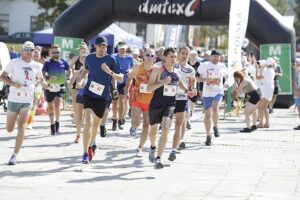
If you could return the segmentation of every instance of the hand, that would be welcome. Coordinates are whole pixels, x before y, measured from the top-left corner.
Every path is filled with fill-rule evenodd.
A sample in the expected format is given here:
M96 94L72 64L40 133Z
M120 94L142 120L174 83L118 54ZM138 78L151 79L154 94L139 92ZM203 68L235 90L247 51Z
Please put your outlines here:
M165 77L163 81L163 84L166 85L170 84L172 80L173 79L169 76L167 77Z
M73 88L72 87L72 85L69 79L66 84L69 89Z
M48 85L44 80L41 84L44 89L47 89L48 87Z
M56 76L52 76L48 79L51 81L53 81L57 80L57 77Z
M106 72L106 73L110 75L111 74L111 70L109 68L106 63L103 63L101 66L102 70Z
M21 88L22 84L17 82L13 82L12 86L16 88Z
M195 93L194 90L188 90L187 92L187 96L190 98L194 97Z
M78 89L82 88L83 86L83 80L79 81L77 81L76 84L75 88Z

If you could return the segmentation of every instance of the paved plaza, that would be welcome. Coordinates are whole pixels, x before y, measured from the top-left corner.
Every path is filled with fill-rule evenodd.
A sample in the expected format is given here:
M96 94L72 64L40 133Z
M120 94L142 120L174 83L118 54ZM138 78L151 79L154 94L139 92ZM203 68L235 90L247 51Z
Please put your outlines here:
M239 129L244 128L243 117L230 117L225 120L221 120L219 125L221 133L221 138L213 138L213 144L210 148L204 145L205 137L202 111L196 112L192 117L192 130L188 131L188 135L186 139L187 149L182 151L173 163L167 160L174 131L173 124L165 153L161 159L166 167L156 171L148 160L149 141L146 145L143 158L135 158L135 152L139 140L138 136L132 138L128 132L130 125L128 118L123 131L111 132L111 122L107 125L109 129L107 138L97 138L98 149L93 161L88 165L81 164L82 148L82 141L78 144L73 143L75 136L75 127L71 123L70 112L62 111L61 125L62 124L61 134L54 136L50 135L48 116L38 116L35 121L33 130L27 131L25 141L18 157L18 165L8 167L7 162L13 150L16 133L8 134L5 129L6 116L1 109L0 125L0 200L6 200L23 199L21 200L49 199L53 200L68 199L74 200L81 199L95 199L108 200L112 199L171 200L216 200L300 200L300 131L292 130L299 122L297 112L292 108L290 109L276 109L271 116L271 129L260 129L251 133L239 133Z

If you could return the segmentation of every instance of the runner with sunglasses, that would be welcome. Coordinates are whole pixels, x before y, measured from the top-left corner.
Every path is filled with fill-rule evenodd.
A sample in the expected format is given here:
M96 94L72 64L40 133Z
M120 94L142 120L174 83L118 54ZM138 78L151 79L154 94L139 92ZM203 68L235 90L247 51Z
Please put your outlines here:
M60 108L64 95L65 91L66 75L69 75L70 71L68 63L64 60L60 58L61 51L59 45L52 45L50 51L51 59L45 63L42 70L44 77L48 83L48 88L44 92L45 99L48 104L48 114L50 119L50 123L51 135L54 135L60 132L59 130L60 126Z
M16 123L17 121L18 131L15 144L14 152L10 159L8 163L9 165L13 165L17 164L17 155L19 152L23 142L25 134L25 128L28 117L33 103L34 97L34 91L36 86L36 82L37 76L40 83L46 88L46 83L43 78L41 68L38 63L32 60L32 56L35 48L33 43L29 41L26 41L23 46L21 53L21 57L14 59L10 61L1 75L1 81L10 86L8 98L8 109L6 127L7 130L10 134L14 129ZM7 78L9 74L11 78Z
M149 109L149 105L153 95L153 92L148 92L147 89L151 72L154 67L153 60L154 62L155 53L153 49L147 49L143 57L144 58L144 62L134 65L128 74L128 78L135 78L135 84L134 84L131 96L131 118L132 118L131 122L130 135L134 137L137 133L137 128L139 127L141 119L141 113L143 117L143 123L142 132L140 136L140 142L137 151L136 156L141 157L142 155L142 149L148 137L149 133L149 117L148 113Z

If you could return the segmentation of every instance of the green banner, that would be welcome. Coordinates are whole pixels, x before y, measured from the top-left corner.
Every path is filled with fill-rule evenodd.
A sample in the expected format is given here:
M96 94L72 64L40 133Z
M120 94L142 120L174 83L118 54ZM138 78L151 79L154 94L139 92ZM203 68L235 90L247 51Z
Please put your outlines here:
M269 57L275 57L275 56L279 59L279 63L282 69L283 76L279 78L280 92L280 94L292 94L292 84L291 63L291 45L289 44L263 44L265 45L260 45L260 59L266 59Z
M76 56L78 56L79 52L78 53L78 49L80 45L83 41L83 39L79 38L64 37L56 36L54 39L54 44L59 45L61 49L61 56L63 60L69 61L69 55L72 51L75 55Z

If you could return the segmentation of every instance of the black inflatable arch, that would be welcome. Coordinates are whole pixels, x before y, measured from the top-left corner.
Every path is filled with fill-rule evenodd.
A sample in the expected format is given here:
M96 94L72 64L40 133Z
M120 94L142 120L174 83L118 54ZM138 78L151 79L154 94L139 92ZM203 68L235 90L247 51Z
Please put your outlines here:
M59 36L65 36L89 39L106 28L114 21L121 21L141 23L174 24L207 25L228 25L229 21L230 0L96 0L79 0L65 11L56 21L54 27L54 35ZM272 7L266 7L258 0L251 0L250 6L249 19L247 30L247 37L257 45L275 43L290 43L292 48L291 55L292 63L295 58L295 32L294 28L288 27L281 21L281 16L278 16ZM292 93L289 95L279 95L276 105L280 107L290 107L294 102ZM293 75L292 80L296 80L295 73Z

